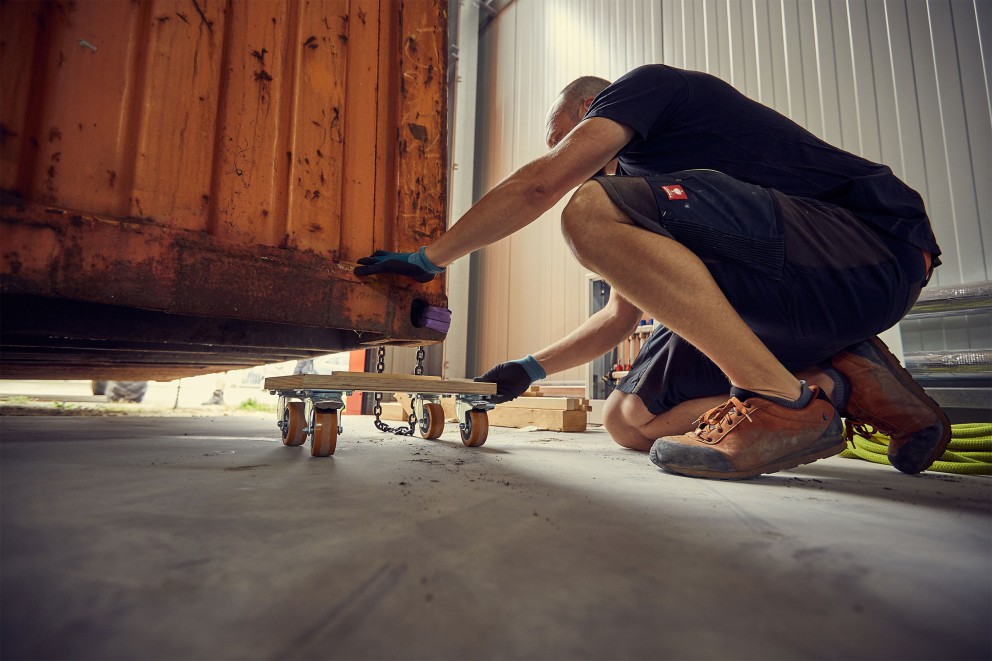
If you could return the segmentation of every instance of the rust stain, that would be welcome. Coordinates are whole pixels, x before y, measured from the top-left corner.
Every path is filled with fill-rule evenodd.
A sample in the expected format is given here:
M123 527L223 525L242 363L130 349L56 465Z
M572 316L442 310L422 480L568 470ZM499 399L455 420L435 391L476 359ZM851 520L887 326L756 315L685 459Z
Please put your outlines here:
M202 25L203 23L212 34L212 30L213 22L207 19L197 0L191 0L194 6L201 19Z
M423 143L427 141L427 130L423 125L412 123L408 123L407 126L412 136L418 141Z

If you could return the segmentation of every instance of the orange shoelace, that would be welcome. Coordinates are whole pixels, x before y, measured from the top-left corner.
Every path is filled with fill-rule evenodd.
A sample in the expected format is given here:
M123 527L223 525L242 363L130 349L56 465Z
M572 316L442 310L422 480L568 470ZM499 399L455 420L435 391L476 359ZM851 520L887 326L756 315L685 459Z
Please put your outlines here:
M881 430L870 424L861 422L854 422L849 418L845 418L845 437L849 445L853 446L855 434L870 441L875 439L876 433L880 433L889 434L885 430Z
M694 433L701 438L715 431L718 434L723 434L725 426L729 428L734 422L733 418L739 416L746 417L749 421L753 421L749 414L755 409L748 404L740 401L737 397L731 397L727 402L711 409L698 418L693 423L696 427Z

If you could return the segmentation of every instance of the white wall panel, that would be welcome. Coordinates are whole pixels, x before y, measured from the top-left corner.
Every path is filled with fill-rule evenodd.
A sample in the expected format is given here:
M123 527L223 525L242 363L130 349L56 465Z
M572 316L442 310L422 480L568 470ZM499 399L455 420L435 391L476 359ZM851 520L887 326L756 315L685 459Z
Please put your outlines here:
M990 74L992 67L992 3L988 0L515 0L504 7L482 33L480 55L477 196L544 151L544 113L564 85L582 74L614 78L641 64L659 62L719 75L751 97L782 112L832 144L888 165L925 198L944 256L934 284L943 285L989 280L992 267L992 112ZM470 368L480 371L498 362L530 353L561 337L583 321L588 287L585 274L569 253L559 233L561 204L522 232L480 252L474 263ZM582 370L574 370L555 379L580 381Z

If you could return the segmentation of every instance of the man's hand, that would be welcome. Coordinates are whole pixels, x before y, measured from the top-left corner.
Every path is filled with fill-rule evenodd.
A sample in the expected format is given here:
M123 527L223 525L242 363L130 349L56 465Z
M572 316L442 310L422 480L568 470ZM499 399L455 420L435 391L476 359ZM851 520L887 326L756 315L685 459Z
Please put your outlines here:
M511 401L519 396L527 390L535 380L546 377L545 372L538 362L530 355L523 359L502 363L492 368L482 375L473 379L478 382L489 382L497 384L497 394L489 400L495 404Z
M426 257L425 247L421 247L419 251L414 253L392 252L377 250L371 256L359 259L358 263L362 265L356 268L354 273L359 276L366 276L387 273L396 273L413 279L419 282L424 283L434 279L435 275L444 271L444 268L436 266Z

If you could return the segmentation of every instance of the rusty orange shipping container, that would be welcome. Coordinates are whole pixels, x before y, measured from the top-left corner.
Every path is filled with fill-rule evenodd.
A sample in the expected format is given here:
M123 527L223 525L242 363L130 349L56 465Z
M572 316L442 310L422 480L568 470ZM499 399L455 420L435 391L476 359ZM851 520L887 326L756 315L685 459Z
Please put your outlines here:
M444 336L411 323L414 301L445 306L442 279L423 285L386 277L363 281L352 274L355 261L377 249L414 250L443 231L445 216L446 78L446 0L82 0L0 3L2 76L0 281L2 285L0 377L165 379L384 343L436 343Z

